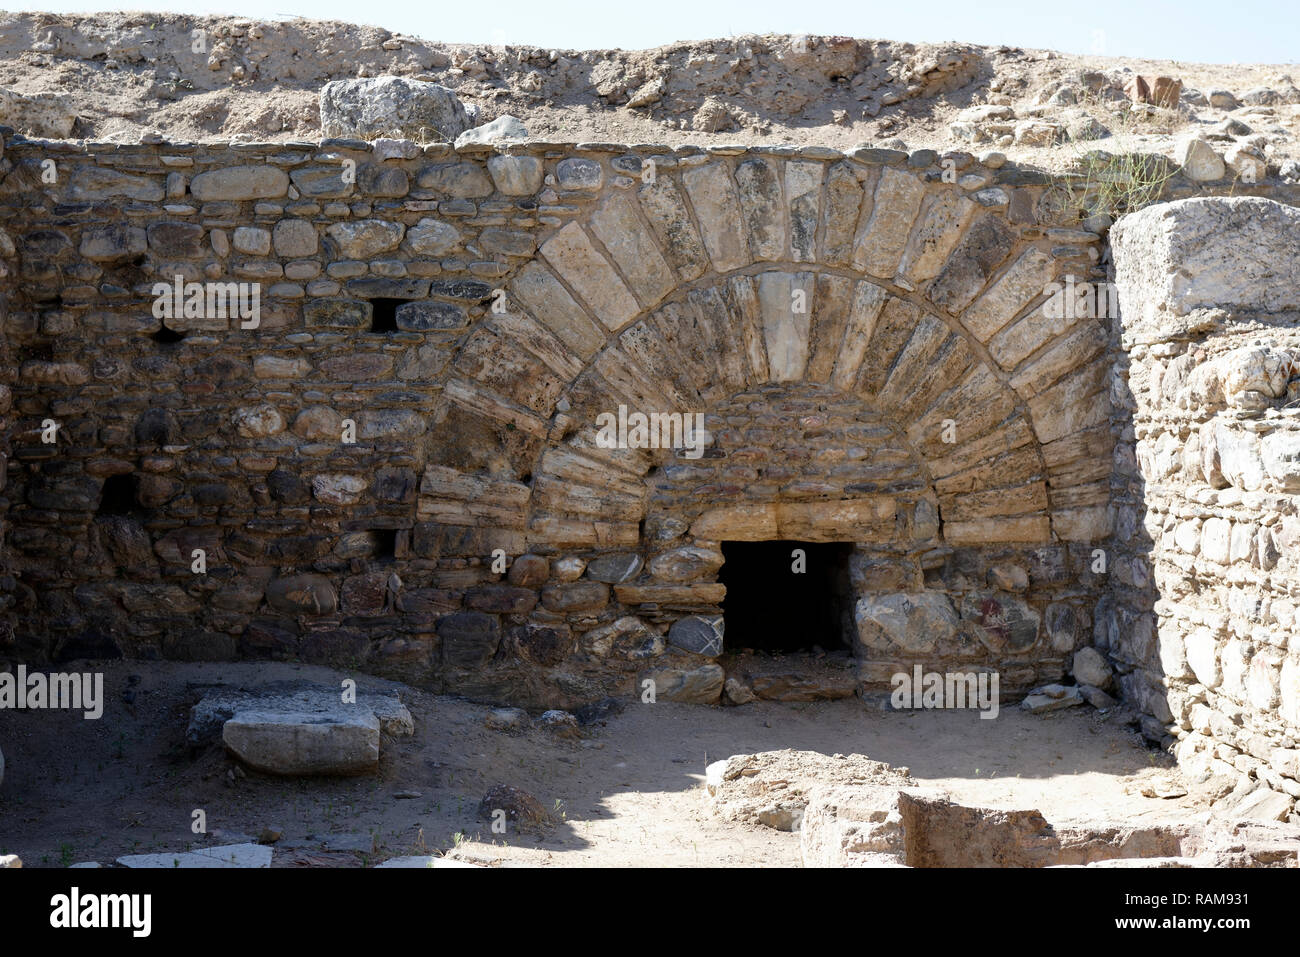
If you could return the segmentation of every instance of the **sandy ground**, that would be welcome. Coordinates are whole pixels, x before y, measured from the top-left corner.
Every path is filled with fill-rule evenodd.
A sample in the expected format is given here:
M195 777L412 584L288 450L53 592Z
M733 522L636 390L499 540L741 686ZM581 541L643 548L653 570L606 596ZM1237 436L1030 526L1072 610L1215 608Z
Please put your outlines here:
M52 866L252 839L268 826L282 830L275 866L358 866L409 853L441 853L487 863L558 866L798 866L798 835L725 823L711 813L702 783L706 763L735 754L787 748L862 755L910 770L917 783L942 787L963 802L1003 808L1038 808L1053 824L1086 819L1148 822L1205 817L1191 797L1163 801L1140 796L1141 786L1172 777L1169 759L1145 748L1136 735L1088 708L1039 717L1005 706L996 720L981 720L976 712L879 712L854 699L806 704L760 702L737 708L637 703L577 740L560 740L538 729L512 735L483 727L488 707L362 677L361 688L396 688L416 719L415 737L385 739L379 774L349 779L279 779L255 773L236 777L235 762L216 745L190 756L183 742L195 685L307 678L337 686L342 674L315 667L286 664L199 664L116 662L104 666L106 709L98 722L68 712L0 711L0 734L8 767L0 793L0 853L17 852L28 866ZM494 835L476 813L483 794L496 783L523 788L562 818L540 832ZM205 810L209 835L198 838L189 831L194 809ZM348 850L373 835L373 855ZM139 676L130 705L123 698L130 676Z

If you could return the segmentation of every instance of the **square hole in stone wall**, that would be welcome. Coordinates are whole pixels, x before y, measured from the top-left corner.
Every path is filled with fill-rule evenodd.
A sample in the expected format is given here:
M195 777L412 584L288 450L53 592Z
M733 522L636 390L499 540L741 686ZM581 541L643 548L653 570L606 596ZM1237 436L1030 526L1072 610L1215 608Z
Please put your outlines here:
M372 313L370 333L387 333L397 331L396 318L396 309L407 300L391 298L374 298L369 301L372 307Z
M724 562L718 577L727 590L723 605L726 646L733 651L745 648L775 652L793 652L818 646L827 651L851 647L849 630L852 620L852 593L849 572L849 558L854 546L850 543L814 543L786 540L763 542L722 542Z
M374 560L382 562L391 561L397 559L397 544L399 529L371 529L371 533L374 543Z
M97 514L101 516L128 516L137 514L140 510L137 500L137 481L132 474L116 474L106 478L103 484Z

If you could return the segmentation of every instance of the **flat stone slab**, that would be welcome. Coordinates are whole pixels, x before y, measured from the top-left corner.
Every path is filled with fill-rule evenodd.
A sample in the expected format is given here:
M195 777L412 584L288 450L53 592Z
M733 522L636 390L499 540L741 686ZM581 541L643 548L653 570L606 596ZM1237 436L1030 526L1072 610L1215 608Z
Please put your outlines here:
M380 723L372 711L352 706L350 711L314 712L252 710L238 712L223 725L222 739L227 748L242 761L255 769L273 774L293 776L329 775L350 775L376 770L380 748Z
M429 855L392 858L378 865L374 869L391 868L477 868L481 865Z
M213 742L221 737L223 725L241 711L316 713L340 717L358 713L371 712L378 720L381 733L393 736L414 734L414 723L410 712L394 693L357 691L355 704L343 704L341 688L302 681L272 683L254 688L233 688L219 687L208 690L193 708L187 732L187 742L193 747Z
M205 848L188 852L160 853L124 856L116 859L117 864L130 868L172 868L183 869L206 868L270 868L272 857L272 848L254 844L236 844Z
M324 842L324 850L332 852L352 852L364 854L373 854L375 850L375 839L373 835L358 833L354 834L333 835L326 838Z
M1031 713L1038 714L1075 706L1083 703L1083 696L1078 686L1065 686L1050 684L1034 690L1021 701L1021 708Z

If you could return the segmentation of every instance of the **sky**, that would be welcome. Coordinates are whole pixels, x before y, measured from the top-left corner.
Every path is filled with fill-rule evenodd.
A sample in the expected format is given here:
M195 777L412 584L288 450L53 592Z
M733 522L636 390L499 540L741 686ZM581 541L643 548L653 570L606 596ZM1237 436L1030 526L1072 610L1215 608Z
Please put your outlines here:
M257 18L301 16L373 24L430 41L529 45L575 49L644 48L680 40L697 40L755 33L839 35L913 42L961 41L1059 50L1063 52L1212 63L1295 63L1300 61L1300 3L1295 0L1257 0L1158 2L1154 0L1100 0L1087 4L1047 0L1013 3L960 0L895 0L885 3L868 0L738 0L624 0L620 3L582 3L571 0L493 0L486 2L391 0L232 0L173 2L145 8L174 13L239 15ZM132 9L136 3L46 0L31 4L8 2L8 9L70 13Z

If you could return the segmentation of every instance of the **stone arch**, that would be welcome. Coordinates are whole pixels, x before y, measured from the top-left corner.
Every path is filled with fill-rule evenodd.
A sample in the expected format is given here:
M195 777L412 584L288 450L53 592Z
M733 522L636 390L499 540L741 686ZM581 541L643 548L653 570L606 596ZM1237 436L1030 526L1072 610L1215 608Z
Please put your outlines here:
M1064 271L1052 242L1081 244L1087 236L1014 223L1006 215L1007 192L995 186L972 193L917 170L873 162L873 155L786 156L777 152L616 158L613 167L642 177L614 177L579 215L552 229L533 258L505 282L509 307L468 334L445 376L444 407L502 424L517 441L502 454L513 459L513 477L582 485L571 470L550 474L547 454L583 425L579 417L597 406L699 407L732 392L774 381L824 383L869 398L900 416L910 438L922 449L946 505L949 537L956 542L1087 540L1105 533L1105 472L1095 464L1108 450L1104 327L1094 320L1051 319L1042 307L1044 287ZM526 525L541 540L580 518L551 522L545 503L533 502ZM597 487L617 487L621 466L611 463L582 470ZM794 290L804 292L809 310L800 317L784 306ZM626 530L591 529L590 539L626 538ZM940 425L951 418L957 441L944 443Z
M508 306L467 333L447 367L442 394L445 442L456 442L466 425L505 436L494 460L465 463L471 477L441 465L425 470L421 517L463 522L467 516L508 550L611 558L585 576L610 585L615 606L668 620L717 608L723 594L714 574L679 584L657 580L649 565L666 546L646 539L654 469L664 467L669 453L597 447L595 415L625 406L645 411L709 411L746 390L812 388L860 403L904 437L935 510L931 565L915 563L907 585L956 608L953 654L1030 655L1048 633L1053 648L1071 643L1079 617L1068 607L1050 604L1071 573L1060 569L1070 543L1092 542L1106 535L1110 447L1104 326L1094 319L1055 318L1044 306L1046 286L1084 255L1085 234L1011 221L1004 189L966 190L923 171L871 161L874 157L811 159L801 155L677 155L657 167L653 182L616 177L541 240L536 255L503 282ZM847 541L874 518L871 511L837 513L846 497L829 494L803 502L848 525ZM606 612L542 593L546 612L593 622ZM1024 572L996 564L1011 557L1017 569L1034 568L1048 590L1024 602ZM579 603L608 600L577 584L548 586L557 597L570 587ZM696 532L678 543L720 541L722 532ZM915 501L899 519L916 524ZM806 312L790 308L800 292Z
M1045 468L1025 404L983 361L964 335L941 317L871 281L830 272L767 270L734 273L713 286L691 286L623 329L572 381L564 396L569 409L560 416L532 472L542 498L534 500L528 530L544 536L552 518L582 514L586 503L601 501L600 490L646 472L653 458L623 450L591 461L604 463L582 479L572 471L572 457L593 455L596 414L620 407L660 411L709 409L731 395L771 384L808 383L856 397L897 425L915 451L949 521L949 541L958 544L992 541L1044 542L1051 538ZM804 292L809 311L802 317L789 311L793 292ZM555 544L579 544L561 537Z
M889 417L861 398L825 385L800 382L768 384L740 392L709 407L707 445L695 459L689 451L653 451L654 466L647 472L645 547L653 549L655 541L713 545L720 541L797 540L815 542L852 542L913 552L935 546L938 529L936 502L923 460Z

